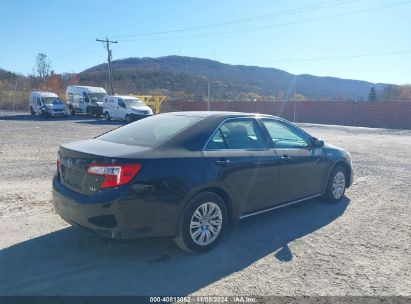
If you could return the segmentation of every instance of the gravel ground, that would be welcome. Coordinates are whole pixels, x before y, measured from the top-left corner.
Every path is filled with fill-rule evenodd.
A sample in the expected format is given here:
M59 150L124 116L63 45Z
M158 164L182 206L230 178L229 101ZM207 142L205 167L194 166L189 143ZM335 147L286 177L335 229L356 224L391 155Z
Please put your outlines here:
M234 225L221 244L211 252L201 255L190 255L178 249L170 239L150 239L130 241L108 241L68 225L55 214L51 205L51 179L55 169L56 152L60 143L93 137L121 125L121 123L90 120L83 118L49 120L22 115L0 114L0 295L269 295L335 295L411 295L410 223L411 179L411 131L389 130L334 126L302 125L311 134L351 151L356 181L341 203L335 204L314 200L247 219Z

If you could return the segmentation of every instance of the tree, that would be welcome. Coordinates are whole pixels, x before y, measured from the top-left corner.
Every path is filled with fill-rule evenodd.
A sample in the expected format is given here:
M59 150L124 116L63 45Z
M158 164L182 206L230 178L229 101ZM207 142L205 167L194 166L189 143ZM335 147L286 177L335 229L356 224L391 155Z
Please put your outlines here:
M69 75L69 79L68 81L70 85L78 85L79 83L78 75L76 73L72 73Z
M47 80L47 86L46 86L49 91L56 93L60 93L60 79L58 75L53 72L55 71L51 71L51 73Z
M371 87L370 92L368 97L369 101L375 101L377 100L377 96L376 92L375 87Z
M45 53L38 53L36 57L36 62L35 71L41 80L44 85L46 80L50 75L51 71L52 71L51 62Z
M411 101L411 85L404 84L406 85L389 85L385 87L383 93L384 99L394 101L392 100L397 100Z

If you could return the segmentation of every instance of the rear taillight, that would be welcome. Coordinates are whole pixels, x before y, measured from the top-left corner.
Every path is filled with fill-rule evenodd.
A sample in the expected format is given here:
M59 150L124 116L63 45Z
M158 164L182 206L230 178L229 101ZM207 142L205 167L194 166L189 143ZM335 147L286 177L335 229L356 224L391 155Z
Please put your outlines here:
M114 187L123 185L128 183L137 175L141 168L141 164L115 164L117 165L109 164L91 164L87 170L87 174L99 175L104 177L103 181L100 186L101 189L106 188Z

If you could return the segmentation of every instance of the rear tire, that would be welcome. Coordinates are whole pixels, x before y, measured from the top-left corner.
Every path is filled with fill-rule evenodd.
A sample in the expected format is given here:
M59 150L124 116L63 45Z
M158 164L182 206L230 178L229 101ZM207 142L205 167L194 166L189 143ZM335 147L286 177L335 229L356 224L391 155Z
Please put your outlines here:
M178 230L178 234L175 240L176 244L182 249L191 253L203 253L208 251L215 247L221 239L228 223L228 210L226 205L222 198L213 192L202 192L191 199L185 208L180 219Z
M346 171L344 167L340 165L337 165L332 171L329 178L324 198L333 203L335 203L341 200L344 196L347 184L347 175Z
M109 120L110 122L111 118L108 112L105 112L105 118L108 122Z

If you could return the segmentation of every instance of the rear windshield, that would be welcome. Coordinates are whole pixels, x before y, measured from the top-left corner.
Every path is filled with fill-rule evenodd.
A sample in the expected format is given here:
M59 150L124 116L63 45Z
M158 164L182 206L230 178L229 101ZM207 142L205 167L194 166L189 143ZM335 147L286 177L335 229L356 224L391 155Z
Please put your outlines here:
M176 115L162 114L160 115L152 116L127 125L114 130L99 137L98 139L110 142L123 144L149 147L153 147L173 137L185 129L193 125L202 119L202 117L188 116Z

